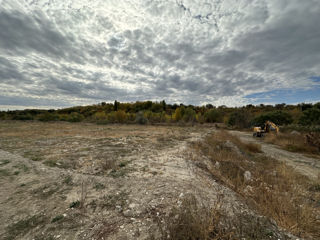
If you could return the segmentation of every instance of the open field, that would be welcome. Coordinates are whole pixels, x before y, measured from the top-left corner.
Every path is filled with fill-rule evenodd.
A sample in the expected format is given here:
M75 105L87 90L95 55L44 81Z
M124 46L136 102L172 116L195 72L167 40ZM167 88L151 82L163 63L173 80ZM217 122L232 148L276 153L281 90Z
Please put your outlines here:
M305 206L312 207L312 216L299 215L288 224L281 224L286 218L278 218L260 207L259 201L249 192L257 187L255 165L253 156L264 157L264 145L248 144L238 140L231 143L229 138L219 137L220 144L213 138L218 131L212 126L181 127L177 126L121 125L99 125L83 123L54 123L3 121L0 125L0 239L204 239L238 239L242 237L249 239L298 239L291 233L312 239L320 239L317 227L319 223L320 192L316 177L309 180L289 167L289 172L312 188L305 195L313 203ZM243 167L241 174L236 176L243 180L239 181L233 175L235 168L231 163L238 159ZM299 184L293 181L289 183L284 182L282 190L289 184ZM250 179L244 175L247 170L251 173ZM308 223L311 227L305 227L303 223ZM236 188L234 183L242 183ZM258 205L252 204L253 199Z

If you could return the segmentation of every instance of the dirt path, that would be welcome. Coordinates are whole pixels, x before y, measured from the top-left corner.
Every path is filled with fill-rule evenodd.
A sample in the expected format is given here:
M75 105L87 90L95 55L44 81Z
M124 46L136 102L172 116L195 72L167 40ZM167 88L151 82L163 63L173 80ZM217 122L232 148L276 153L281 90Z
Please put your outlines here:
M315 158L307 157L303 154L286 151L275 145L266 143L261 139L252 137L252 134L247 132L233 131L229 132L241 138L240 139L246 142L250 142L257 143L261 144L262 150L266 155L278 160L285 162L289 165L293 167L299 172L304 175L312 179L317 179L320 173L320 160Z

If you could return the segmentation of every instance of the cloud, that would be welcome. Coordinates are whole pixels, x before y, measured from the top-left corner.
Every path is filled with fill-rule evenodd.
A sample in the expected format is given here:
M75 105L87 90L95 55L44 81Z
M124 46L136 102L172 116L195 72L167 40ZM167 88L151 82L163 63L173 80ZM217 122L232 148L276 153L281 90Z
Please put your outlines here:
M168 102L182 102L188 104L242 105L252 102L267 101L264 96L253 94L278 90L304 91L320 84L311 77L320 75L320 30L316 23L320 21L320 4L315 0L306 1L246 0L241 1L173 0L151 1L134 0L130 1L124 0L106 2L101 0L87 1L59 1L39 0L33 1L3 0L0 9L0 29L7 29L0 33L0 105L51 106L59 106L97 103L101 101L115 101L160 100L164 99ZM255 96L254 100L247 96Z

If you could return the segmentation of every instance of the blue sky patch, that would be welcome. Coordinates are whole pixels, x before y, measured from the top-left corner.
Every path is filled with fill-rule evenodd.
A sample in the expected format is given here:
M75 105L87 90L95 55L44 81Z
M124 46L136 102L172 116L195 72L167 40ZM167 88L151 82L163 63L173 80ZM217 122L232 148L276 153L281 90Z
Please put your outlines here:
M320 76L314 76L310 78L313 82L320 82Z
M315 86L311 89L285 89L256 93L245 96L246 99L250 99L253 104L268 103L275 104L280 103L293 104L305 102L315 102L320 101L320 86Z

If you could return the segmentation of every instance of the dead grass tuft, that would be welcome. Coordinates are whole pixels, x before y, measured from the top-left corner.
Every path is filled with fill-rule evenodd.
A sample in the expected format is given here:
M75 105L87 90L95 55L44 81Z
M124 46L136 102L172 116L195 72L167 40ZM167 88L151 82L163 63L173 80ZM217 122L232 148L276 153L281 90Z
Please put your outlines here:
M274 144L280 146L286 150L294 152L298 152L312 154L319 154L319 150L317 147L307 144L306 141L305 136L302 134L279 133L278 133L277 135L274 134L270 134L266 135L265 140L266 142Z
M161 220L157 219L158 225L161 231L161 239L176 240L183 240L187 239L194 240L200 239L204 240L215 239L231 239L232 231L227 231L220 226L220 219L221 215L217 209L213 209L208 206L198 203L196 197L193 195L187 195L182 201L180 206L174 207L172 208L170 213Z

